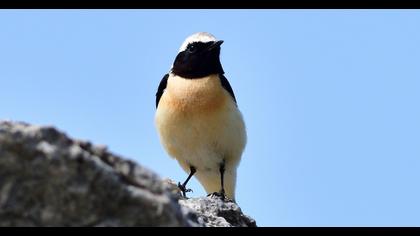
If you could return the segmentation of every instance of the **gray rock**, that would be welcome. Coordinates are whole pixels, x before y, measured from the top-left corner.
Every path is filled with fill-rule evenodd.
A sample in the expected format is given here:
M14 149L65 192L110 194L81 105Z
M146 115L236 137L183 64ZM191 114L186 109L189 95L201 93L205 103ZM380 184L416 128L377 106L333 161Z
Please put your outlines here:
M169 179L165 179L164 182L166 188L179 199L179 204L183 207L184 215L186 215L194 222L199 222L200 225L208 227L257 227L255 220L244 214L238 205L230 199L225 199L223 200L219 197L215 195L197 198L184 198L180 190L174 181Z
M183 206L193 212L195 215L190 215L191 218L195 219L201 224L208 227L257 227L255 220L243 214L239 206L232 201L227 200L223 200L219 197L215 196L210 196L208 197L200 198L182 199L178 202ZM187 212L187 214L191 214L191 212Z
M171 180L162 180L153 172L129 160L124 159L109 152L106 147L93 145L89 142L71 139L66 135L52 127L44 127L15 122L0 121L0 226L256 226L254 220L242 214L241 210L234 202L225 202L217 198L207 197L191 199L183 199L176 185Z

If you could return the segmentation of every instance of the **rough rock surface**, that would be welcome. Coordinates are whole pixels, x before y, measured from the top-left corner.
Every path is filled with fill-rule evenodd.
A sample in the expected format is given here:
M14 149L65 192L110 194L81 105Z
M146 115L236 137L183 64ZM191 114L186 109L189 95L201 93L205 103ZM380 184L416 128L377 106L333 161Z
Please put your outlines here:
M183 199L175 185L170 181L161 180L155 173L129 160L126 160L107 151L106 147L92 145L91 143L72 139L53 127L36 126L18 122L0 121L0 226L256 226L255 221L242 213L241 209L233 202L225 202L216 197L207 197L188 199Z
M179 204L183 207L184 213L191 221L197 222L201 225L209 227L256 227L256 221L243 213L239 206L231 200L227 199L223 200L219 197L215 196L211 196L196 198L189 198L187 199L183 198L181 193L176 183L169 179L165 179L167 187L171 192L177 196L179 200Z
M205 197L203 198L193 198L185 200L181 199L179 202L181 205L189 209L192 209L196 216L198 216L197 221L201 224L210 227L214 226L221 227L231 227L235 226L250 227L256 227L256 222L251 218L243 214L241 210L238 205L231 201L226 202L218 197ZM194 219L194 216L190 216Z

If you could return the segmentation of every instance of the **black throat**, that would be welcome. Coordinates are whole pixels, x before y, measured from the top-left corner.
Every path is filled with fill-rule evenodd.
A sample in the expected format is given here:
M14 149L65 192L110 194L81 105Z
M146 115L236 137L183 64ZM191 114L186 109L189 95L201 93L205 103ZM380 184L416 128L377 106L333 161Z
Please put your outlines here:
M205 77L212 74L224 74L224 72L219 58L220 54L220 46L212 47L214 43L213 41L204 43L202 42L196 42L189 44L185 50L179 53L175 59L172 70L173 74L189 79L196 79L200 78Z

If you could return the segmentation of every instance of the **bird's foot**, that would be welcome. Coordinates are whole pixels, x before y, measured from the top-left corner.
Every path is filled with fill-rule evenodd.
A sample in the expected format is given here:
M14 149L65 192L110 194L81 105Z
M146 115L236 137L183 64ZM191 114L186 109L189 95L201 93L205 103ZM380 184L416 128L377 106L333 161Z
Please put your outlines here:
M186 195L187 192L193 192L192 189L187 189L185 185L184 185L179 182L178 183L178 187L181 191L182 193L184 198L187 198Z
M207 195L207 197L218 197L222 199L223 201L227 200L228 201L230 200L226 195L224 190L222 188L222 190L218 192L214 192Z

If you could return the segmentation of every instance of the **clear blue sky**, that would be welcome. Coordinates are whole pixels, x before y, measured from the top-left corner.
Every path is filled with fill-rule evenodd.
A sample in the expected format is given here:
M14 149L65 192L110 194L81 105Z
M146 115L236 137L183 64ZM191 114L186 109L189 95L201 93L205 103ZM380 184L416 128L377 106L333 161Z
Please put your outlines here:
M175 160L169 158L161 146L154 126L155 94L160 79L169 70L180 45L187 36L198 31L207 31L226 42L222 46L221 60L228 78L234 90L247 126L248 142L238 171L237 200L244 212L254 217L260 226L420 226L420 23L420 10L0 10L0 118L18 120L45 125L52 124L74 137L90 140L97 144L106 144L113 151L152 169L162 176L181 181L187 177ZM194 190L192 197L206 194L194 178L190 185Z

